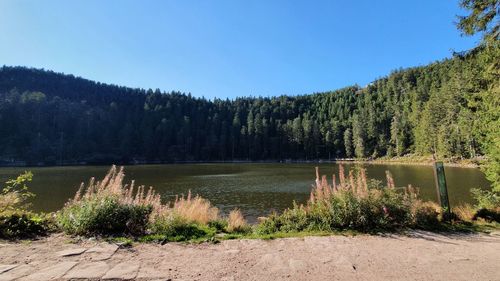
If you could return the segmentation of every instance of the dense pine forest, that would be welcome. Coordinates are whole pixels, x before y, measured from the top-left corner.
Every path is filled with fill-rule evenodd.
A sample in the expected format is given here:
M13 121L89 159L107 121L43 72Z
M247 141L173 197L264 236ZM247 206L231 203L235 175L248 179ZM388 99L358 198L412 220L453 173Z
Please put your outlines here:
M481 146L482 130L476 113L481 104L480 93L488 89L497 77L489 75L491 63L499 60L497 47L481 47L426 66L398 70L363 87L355 85L329 92L297 96L261 97L247 97L230 100L197 98L185 93L137 89L109 85L46 70L4 66L0 70L0 158L3 162L24 161L29 164L51 164L79 162L94 163L148 161L219 161L242 160L303 160L347 158L372 158L413 154L435 154L439 157L471 158L482 154Z

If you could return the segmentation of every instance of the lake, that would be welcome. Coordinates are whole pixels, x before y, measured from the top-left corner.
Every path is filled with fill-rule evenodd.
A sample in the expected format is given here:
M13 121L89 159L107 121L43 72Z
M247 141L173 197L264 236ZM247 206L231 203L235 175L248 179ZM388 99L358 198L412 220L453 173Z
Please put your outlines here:
M320 164L242 163L218 164L178 164L125 166L126 181L134 179L138 185L154 186L165 200L173 200L176 194L187 194L190 189L193 194L199 194L208 199L225 213L234 208L240 208L250 221L254 221L257 217L266 215L273 211L280 211L291 206L294 200L298 203L304 203L308 199L310 190L315 178L314 166L319 166L321 173L331 178L331 174L338 171L337 164ZM25 170L31 170L35 176L29 185L32 192L36 194L32 207L36 211L54 211L60 209L68 199L73 197L81 182L93 177L102 178L110 167L104 166L75 166L71 167L58 167L0 168L0 183L12 178ZM364 164L369 178L379 179L385 183L385 171L389 169L395 180L396 186L405 186L409 184L420 188L421 198L436 200L433 170L431 166L417 165L402 165ZM489 184L479 169L471 168L446 167L445 170L451 205L472 201L469 188L488 188ZM344 164L346 170L358 164Z

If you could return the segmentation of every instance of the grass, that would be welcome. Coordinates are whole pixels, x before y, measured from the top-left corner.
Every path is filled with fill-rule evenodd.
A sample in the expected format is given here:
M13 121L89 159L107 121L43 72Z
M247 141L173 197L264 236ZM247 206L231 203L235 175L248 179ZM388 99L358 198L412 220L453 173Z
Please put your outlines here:
M397 188L391 175L387 172L387 186L383 187L380 182L368 181L365 169L352 170L345 174L344 168L340 164L337 184L335 174L330 185L326 176L320 178L318 167L316 171L316 181L306 206L294 204L292 208L287 209L281 214L273 214L259 224L256 230L257 234L270 234L278 232L327 231L352 230L369 233L383 231L392 231L408 227L413 228L423 228L430 229L439 223L440 213L435 205L429 202L423 202L418 199L418 190L410 186L403 188Z
M100 235L120 235L124 234L137 235L141 235L145 233L149 222L149 216L155 206L160 204L160 196L156 194L151 187L146 193L143 185L134 190L134 181L129 185L123 185L124 173L122 167L119 171L114 165L103 180L98 182L92 178L86 188L83 183L73 199L68 202L62 210L58 212L57 217L58 226L68 234L89 236Z

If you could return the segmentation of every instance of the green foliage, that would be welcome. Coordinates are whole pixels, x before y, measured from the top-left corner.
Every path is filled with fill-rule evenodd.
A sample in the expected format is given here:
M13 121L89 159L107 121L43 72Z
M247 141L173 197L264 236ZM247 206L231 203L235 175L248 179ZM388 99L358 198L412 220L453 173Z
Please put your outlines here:
M426 206L419 208L419 201L393 189L371 189L367 196L361 196L349 190L336 192L326 203L322 202L310 203L306 207L294 205L294 207L286 210L281 214L273 214L261 222L256 229L256 234L269 234L281 232L354 230L364 232L372 232L382 230L394 230L409 227L427 227L434 224L438 217L439 213L430 212Z
M217 230L215 228L218 224L207 226L196 223L189 222L186 220L178 216L173 215L171 216L164 216L156 219L152 222L150 226L150 230L156 240L169 242L180 241L185 241L194 240L202 238L209 238L214 236Z
M45 235L54 228L52 220L46 215L41 215L25 211L16 210L18 211L8 211L0 213L0 239L10 239L33 238Z
M475 208L482 209L491 209L500 208L500 192L492 191L488 191L477 189L472 189L473 196L477 203Z
M221 219L217 219L219 220L215 220L208 222L207 226L216 230L216 232L223 232L227 230L228 224L227 220Z
M35 196L28 189L27 183L32 181L33 174L29 171L25 171L25 172L21 174L15 179L11 179L6 182L6 186L2 190L0 194L0 212L19 210L25 209L28 205L25 201Z
M466 35L473 35L479 32L484 32L486 37L494 37L491 39L497 39L500 26L498 17L499 3L497 0L461 0L459 5L463 8L468 10L469 14L466 16L459 16L459 21L456 26Z
M148 224L149 216L152 210L150 206L127 204L121 202L114 196L110 195L105 197L98 197L86 198L74 203L69 204L58 213L57 218L57 222L61 229L70 234L77 235L115 235L126 234L139 235L145 233Z

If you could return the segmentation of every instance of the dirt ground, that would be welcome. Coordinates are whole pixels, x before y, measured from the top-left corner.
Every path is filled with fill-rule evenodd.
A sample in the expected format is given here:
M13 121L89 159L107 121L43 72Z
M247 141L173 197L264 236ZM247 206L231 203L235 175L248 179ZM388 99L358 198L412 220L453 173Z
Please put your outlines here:
M0 241L0 280L67 280L108 279L121 280L125 279L148 280L331 280L500 280L500 233L465 235L444 235L419 231L404 235L374 236L370 235L291 238L271 240L230 240L215 244L194 244L170 243L165 245L153 244L137 244L129 248L125 248L92 239L78 242L66 235L55 235L37 241L16 243Z

